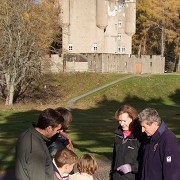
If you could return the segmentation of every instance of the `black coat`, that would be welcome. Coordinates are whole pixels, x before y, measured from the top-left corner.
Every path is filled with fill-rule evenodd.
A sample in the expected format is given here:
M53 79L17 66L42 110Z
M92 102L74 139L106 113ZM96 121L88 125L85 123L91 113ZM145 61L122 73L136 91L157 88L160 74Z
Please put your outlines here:
M63 149L69 144L69 140L68 138L64 136L59 133L55 135L54 135L49 142L47 142L48 149L50 154L53 159L55 155L58 150L62 150Z
M115 141L113 151L112 165L111 169L110 178L112 180L135 180L139 179L138 176L138 168L139 160L137 159L141 159L141 152L140 154L141 148L140 138L142 135L141 130L139 127L133 134L131 133L128 137L124 138L123 132L121 129L121 127L119 127L115 132ZM130 164L132 169L132 172L126 174L120 173L122 172L115 170L120 166L125 164Z
M146 143L143 149L144 149L144 157L142 165L143 165L142 172L142 180L179 180L180 178L180 156L179 145L174 133L167 128L166 124L163 121L160 126L151 138L147 139Z

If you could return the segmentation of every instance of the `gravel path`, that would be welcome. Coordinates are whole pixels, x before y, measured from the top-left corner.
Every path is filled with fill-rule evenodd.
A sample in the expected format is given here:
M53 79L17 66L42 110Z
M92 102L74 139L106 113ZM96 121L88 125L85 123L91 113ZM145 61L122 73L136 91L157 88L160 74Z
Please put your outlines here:
M111 159L105 158L101 159L97 159L98 165L98 169L96 173L94 175L94 180L109 180L109 175L111 163Z

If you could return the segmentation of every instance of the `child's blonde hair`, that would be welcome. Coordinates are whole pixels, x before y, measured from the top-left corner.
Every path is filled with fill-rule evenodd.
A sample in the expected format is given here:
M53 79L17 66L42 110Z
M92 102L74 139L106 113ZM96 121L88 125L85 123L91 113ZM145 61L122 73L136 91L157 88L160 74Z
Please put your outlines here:
M95 157L89 154L86 154L82 155L79 159L77 164L77 168L80 174L81 173L86 173L90 175L93 175L97 169L98 165L97 167L97 163Z
M77 162L78 158L78 157L72 150L65 148L64 149L57 151L57 152L54 159L57 166L59 168L63 167L65 164L73 164Z

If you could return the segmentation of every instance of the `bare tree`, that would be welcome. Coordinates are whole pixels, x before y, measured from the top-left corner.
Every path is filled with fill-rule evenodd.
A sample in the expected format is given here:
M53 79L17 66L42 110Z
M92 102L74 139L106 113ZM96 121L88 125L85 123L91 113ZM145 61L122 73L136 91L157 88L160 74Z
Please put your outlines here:
M1 0L0 7L0 36L1 34L0 43L0 87L1 95L5 100L5 105L11 105L15 102L18 97L22 95L35 79L38 78L41 72L41 65L42 61L47 53L49 48L53 41L56 36L57 31L60 24L58 16L58 7L55 8L53 1L45 0L41 0L41 2L33 0Z

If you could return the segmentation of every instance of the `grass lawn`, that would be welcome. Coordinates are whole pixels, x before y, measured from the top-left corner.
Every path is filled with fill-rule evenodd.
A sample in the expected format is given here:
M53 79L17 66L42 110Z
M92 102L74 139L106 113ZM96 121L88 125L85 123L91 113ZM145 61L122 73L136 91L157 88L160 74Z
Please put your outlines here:
M115 112L119 106L125 103L131 104L140 111L146 107L153 107L158 110L162 118L174 132L179 139L180 137L180 75L153 75L149 76L135 77L121 82L99 91L80 100L76 103L72 109L73 117L73 122L68 133L71 137L73 141L75 149L78 155L85 152L89 152L93 153L98 157L107 157L111 156L114 137L113 133L117 125L117 121L113 117ZM36 121L40 111L38 110L16 110L1 110L0 113L0 169L5 169L14 167L14 156L16 140L20 133L30 126L31 123ZM81 89L82 85L76 86L78 96L81 91L85 92L84 87ZM90 87L92 83L88 83L87 91L94 88ZM75 84L79 83L74 79ZM87 76L85 81L89 81ZM61 104L57 105L61 107ZM99 84L106 83L104 82ZM74 93L72 97L74 97Z

